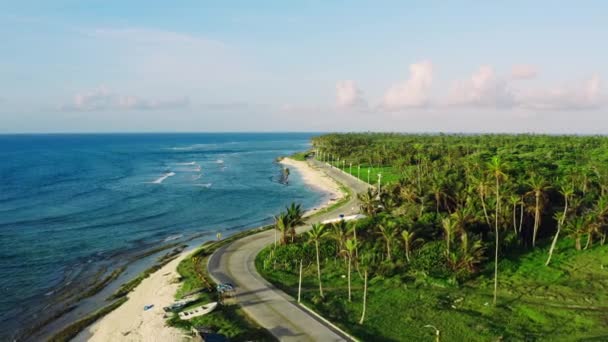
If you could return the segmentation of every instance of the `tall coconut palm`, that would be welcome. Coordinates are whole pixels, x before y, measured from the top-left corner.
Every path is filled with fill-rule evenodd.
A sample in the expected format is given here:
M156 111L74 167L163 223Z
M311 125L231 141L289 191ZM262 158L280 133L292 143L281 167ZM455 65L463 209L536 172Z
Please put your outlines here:
M296 232L295 228L305 223L303 218L304 212L302 208L301 204L297 204L293 201L290 206L286 207L286 214L288 219L289 233L291 236L291 242L293 242L295 238Z
M494 272L494 285L493 304L496 305L497 297L498 275L498 262L499 240L499 224L500 204L501 200L500 195L500 189L501 181L507 177L504 171L505 169L505 165L498 156L494 156L488 165L488 169L493 176L495 180L495 195L496 199L495 208L495 249Z
M548 189L548 185L544 178L540 176L536 175L532 175L528 181L528 185L532 188L527 194L533 195L535 200L534 211L534 222L532 242L532 246L534 247L536 242L537 233L541 223L541 215L543 207L543 203L545 191Z
M395 221L388 218L384 218L381 223L377 225L379 232L385 241L387 256L387 261L392 261L392 255L391 251L392 243L398 231L398 227Z
M556 215L557 223L557 230L555 234L548 253L548 257L545 266L549 265L561 230L563 226L567 216L568 210L568 205L570 196L572 196L574 192L574 188L573 184L568 182L569 183L562 184L560 188L560 192L564 198L564 208L562 213Z
M316 254L317 269L319 288L320 297L324 297L322 286L321 275L320 260L319 243L329 234L325 229L326 226L320 223L315 223L307 233L308 235L309 241L313 242L315 246Z
M338 249L336 250L340 251L344 250L344 245L347 239L348 233L348 229L346 221L342 220L332 223L332 231L330 234L333 239L335 239L338 245Z
M286 213L281 213L278 215L274 216L275 224L275 228L280 232L281 236L281 241L280 239L281 244L286 244L287 242L287 237L289 233L289 219ZM276 237L276 233L275 236ZM276 238L275 239L276 242Z
M348 301L350 302L352 301L351 288L351 267L352 263L355 258L355 251L357 248L357 243L355 240L351 239L347 239L344 244L344 248L341 252L346 255L348 259L347 277L348 279Z

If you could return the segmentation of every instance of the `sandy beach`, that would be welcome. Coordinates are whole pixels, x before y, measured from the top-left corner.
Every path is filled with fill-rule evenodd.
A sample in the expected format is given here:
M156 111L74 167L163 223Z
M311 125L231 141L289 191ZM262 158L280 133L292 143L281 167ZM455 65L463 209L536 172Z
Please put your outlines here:
M309 186L317 191L326 193L328 200L318 207L312 209L307 212L307 215L313 214L318 211L334 203L344 197L344 194L339 185L333 179L329 177L321 170L319 170L311 166L306 161L299 161L289 158L283 158L280 163L291 170L296 170L301 175L304 182Z
M147 278L128 295L128 301L118 308L99 320L77 336L74 341L177 341L191 341L181 330L172 327L166 326L165 321L163 307L172 303L179 284L175 280L178 275L176 268L180 261L188 254L184 253ZM344 196L338 184L323 172L310 166L307 162L285 158L280 162L285 166L299 173L306 184L318 191L326 193L327 201L322 205L308 211L307 216L336 202ZM152 309L144 311L144 305L155 305Z
M99 320L77 336L73 341L97 341L101 342L112 341L177 341L192 340L184 337L184 332L175 328L166 326L164 316L163 307L172 303L179 284L176 280L178 274L176 270L178 264L188 254L183 254L178 257L147 278L128 295L128 301L112 312ZM151 309L144 311L144 305L155 305Z

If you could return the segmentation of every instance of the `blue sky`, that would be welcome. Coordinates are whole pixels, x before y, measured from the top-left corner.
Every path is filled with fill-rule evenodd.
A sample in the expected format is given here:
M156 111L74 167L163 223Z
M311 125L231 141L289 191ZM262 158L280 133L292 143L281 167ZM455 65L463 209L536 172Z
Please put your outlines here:
M0 3L0 132L193 131L300 131L377 130L391 131L605 133L608 129L607 103L604 81L608 73L607 20L608 4L601 1L450 1L298 1L177 1L169 3L160 1L21 1Z

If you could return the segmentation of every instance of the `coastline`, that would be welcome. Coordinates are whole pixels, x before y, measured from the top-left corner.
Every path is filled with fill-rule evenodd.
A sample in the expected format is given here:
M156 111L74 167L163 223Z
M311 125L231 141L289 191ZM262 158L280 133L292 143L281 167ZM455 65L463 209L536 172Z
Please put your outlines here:
M313 167L307 161L298 161L287 157L280 159L280 164L291 169L295 169L300 175L305 184L318 192L324 193L323 202L318 206L307 211L306 216L312 215L330 206L344 198L346 195L337 182L325 174L324 172Z
M146 278L132 291L127 296L128 300L118 308L101 318L78 334L72 341L108 341L112 340L145 341L181 341L185 340L184 331L166 325L164 315L163 307L173 303L175 294L180 285L178 280L177 265L193 251L184 251L180 255ZM324 194L322 204L306 211L307 217L335 204L346 196L338 183L321 171L311 166L306 161L297 161L290 158L283 158L279 164L296 171L306 185ZM143 306L152 304L155 306L145 312Z

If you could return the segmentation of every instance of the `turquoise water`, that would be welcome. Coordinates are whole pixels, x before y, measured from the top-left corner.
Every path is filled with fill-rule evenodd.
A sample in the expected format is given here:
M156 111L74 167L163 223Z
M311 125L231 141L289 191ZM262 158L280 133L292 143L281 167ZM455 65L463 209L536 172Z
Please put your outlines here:
M0 318L0 340L10 338L43 304L52 300L60 291L92 273L112 268L120 258L164 243L182 241L196 234L207 234L212 238L220 230L225 236L234 231L264 223L291 201L297 201L309 208L319 203L324 196L306 187L294 173L288 185L281 183L281 166L274 162L276 157L307 149L311 134L253 134L119 134L97 135L0 135Z

